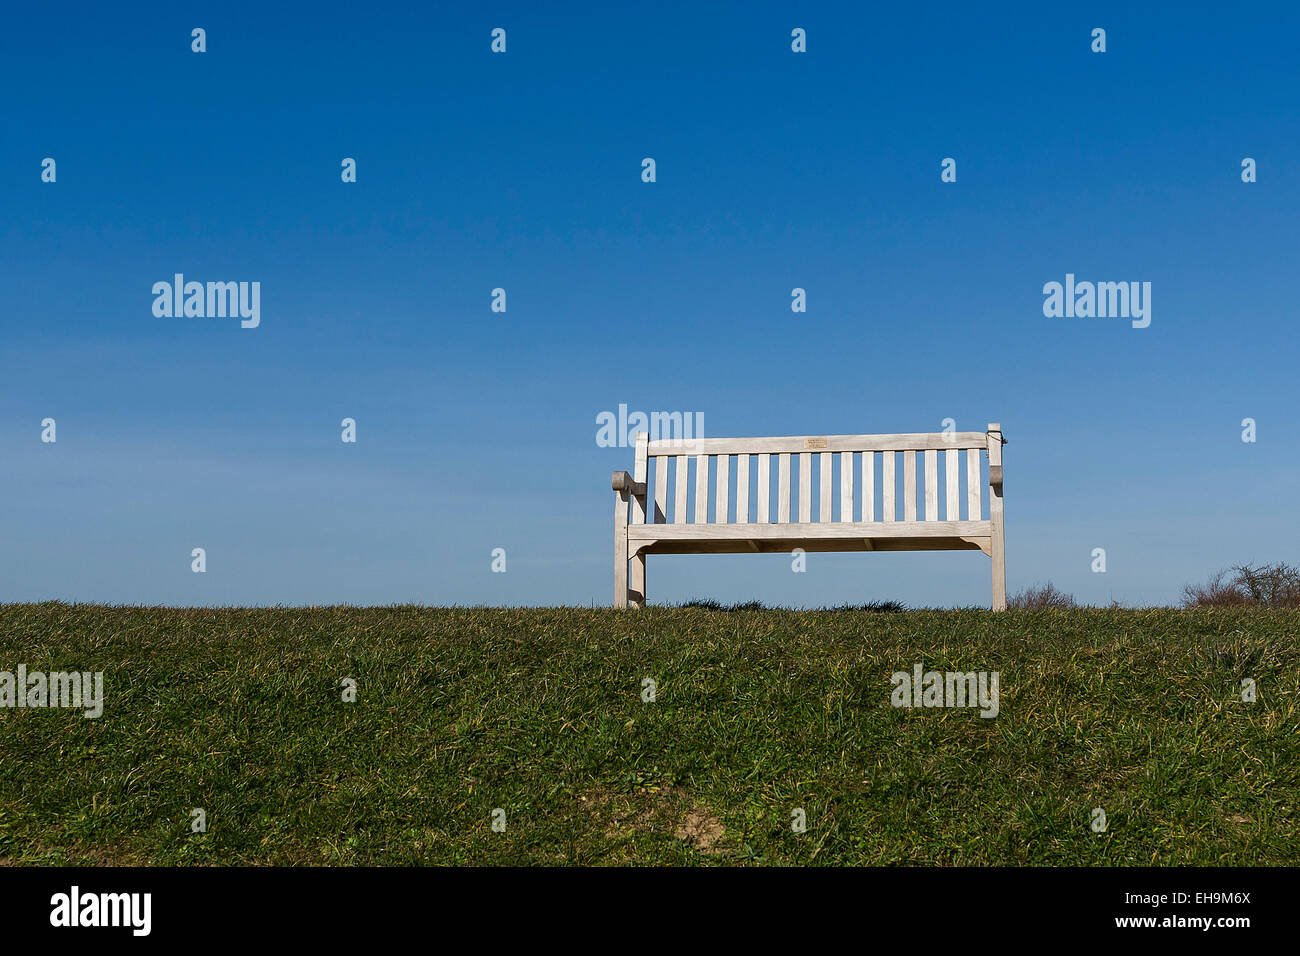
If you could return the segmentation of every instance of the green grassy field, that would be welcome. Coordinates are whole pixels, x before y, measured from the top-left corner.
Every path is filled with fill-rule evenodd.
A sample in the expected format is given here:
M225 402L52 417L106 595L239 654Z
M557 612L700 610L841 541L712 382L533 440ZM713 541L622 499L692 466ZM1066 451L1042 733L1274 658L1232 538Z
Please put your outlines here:
M1295 864L1300 862L1300 612L1135 610L855 612L385 608L174 610L53 604L0 606L0 669L104 671L105 713L96 721L62 710L0 710L0 862L30 864L936 864ZM1000 671L1001 713L985 720L974 710L893 708L890 675L918 663L938 671ZM191 832L191 809L206 810L208 832ZM1257 681L1258 701L1240 699L1244 676ZM342 679L357 680L357 702L342 701ZM1098 806L1107 814L1106 832L1089 827ZM658 685L654 703L641 700L646 677ZM806 814L806 833L790 827L796 807ZM504 833L490 826L495 808L505 810Z

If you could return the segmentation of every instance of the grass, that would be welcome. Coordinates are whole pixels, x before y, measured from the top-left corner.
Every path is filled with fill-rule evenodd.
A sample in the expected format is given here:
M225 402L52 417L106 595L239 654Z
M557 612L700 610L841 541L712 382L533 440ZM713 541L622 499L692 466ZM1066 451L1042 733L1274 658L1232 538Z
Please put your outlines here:
M0 669L105 671L105 711L97 721L63 710L0 710L0 862L31 864L812 864L1293 865L1300 861L1299 611L1069 609L1033 611L800 611L682 607L630 612L576 609L162 609L51 604L0 606ZM890 674L919 662L934 670L1001 672L1001 712L992 720L969 710L892 708ZM191 808L206 809L208 832L191 833ZM1257 680L1258 701L1241 701L1243 677ZM358 681L358 701L341 701L342 679ZM1088 826L1097 806L1106 811L1106 833ZM791 831L793 809L806 811L806 833ZM642 680L658 684L655 703L642 702ZM493 809L505 810L505 832L490 828Z

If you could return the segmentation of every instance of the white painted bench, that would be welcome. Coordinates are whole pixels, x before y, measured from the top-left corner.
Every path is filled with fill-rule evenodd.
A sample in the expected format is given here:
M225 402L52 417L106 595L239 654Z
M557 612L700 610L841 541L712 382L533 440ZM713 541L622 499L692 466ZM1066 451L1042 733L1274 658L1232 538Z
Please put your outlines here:
M649 554L683 554L810 551L982 550L992 560L992 606L995 611L1006 607L1001 427L992 422L985 433L968 432L647 441L645 432L636 436L634 473L614 471L615 510L614 607L643 606L646 598L646 559ZM990 489L986 518L982 493L985 473ZM773 457L778 471L774 497L771 476Z

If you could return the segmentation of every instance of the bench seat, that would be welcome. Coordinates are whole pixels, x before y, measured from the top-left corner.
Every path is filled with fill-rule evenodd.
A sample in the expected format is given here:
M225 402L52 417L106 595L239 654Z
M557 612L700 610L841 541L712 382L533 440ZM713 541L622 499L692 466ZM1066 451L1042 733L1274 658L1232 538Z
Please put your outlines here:
M649 524L628 526L629 553L634 558L638 553L653 554L787 552L797 547L810 552L898 551L919 550L980 550L990 554L993 525L991 521L918 521L914 522L743 524Z

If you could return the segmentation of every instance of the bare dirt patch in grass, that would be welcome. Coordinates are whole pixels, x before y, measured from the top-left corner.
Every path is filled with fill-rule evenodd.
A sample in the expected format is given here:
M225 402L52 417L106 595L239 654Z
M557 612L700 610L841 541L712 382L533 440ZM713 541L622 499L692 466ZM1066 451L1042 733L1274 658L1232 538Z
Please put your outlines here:
M681 827L676 831L675 836L679 839L687 841L699 852L707 854L715 854L723 852L721 848L715 848L715 844L720 840L725 832L725 828L720 819L710 813L706 809L697 807L688 813Z

